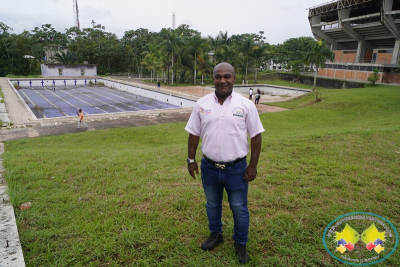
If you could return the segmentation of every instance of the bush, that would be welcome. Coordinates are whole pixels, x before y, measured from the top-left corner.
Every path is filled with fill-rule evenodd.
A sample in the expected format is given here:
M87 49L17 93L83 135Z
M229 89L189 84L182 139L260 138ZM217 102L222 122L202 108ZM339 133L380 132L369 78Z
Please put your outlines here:
M380 78L378 72L379 74L379 71L376 67L373 72L367 79L370 83L371 81L372 86L373 84L374 86L379 79Z
M18 89L16 90L23 88L21 86L16 83L13 84L13 85L15 89Z

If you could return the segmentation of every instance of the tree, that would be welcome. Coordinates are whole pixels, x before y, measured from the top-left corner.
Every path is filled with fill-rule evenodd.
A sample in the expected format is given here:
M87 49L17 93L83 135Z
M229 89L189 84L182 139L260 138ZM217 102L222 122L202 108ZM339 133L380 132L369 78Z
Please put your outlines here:
M36 65L34 59L26 57L31 54L32 41L30 33L27 31L25 31L20 34L16 34L12 33L13 29L4 24L5 23L0 22L0 76L4 76L8 74L23 75L27 75L31 72L36 72L37 70Z
M139 28L141 29L126 31L122 39L127 46L130 46L129 52L131 53L127 54L131 57L132 66L129 67L133 69L138 73L140 73L142 63L144 57L149 50L149 46L155 38L156 34L151 32L147 29L143 28Z
M263 65L263 63L267 58L267 50L269 46L269 44L262 44L255 47L252 53L253 56L255 61L255 83L257 83L257 78L258 68Z
M285 41L281 44L271 46L271 57L274 63L278 63L285 68L289 69L296 73L301 71L305 69L304 61L306 54L310 52L314 45L315 41L312 37L299 37L297 38L292 38Z
M314 64L315 66L315 70L313 87L313 91L315 91L317 75L319 68L323 68L327 59L331 59L332 60L334 56L333 52L327 47L325 43L321 40L322 41L316 41L312 49L305 57L305 63L308 64Z
M146 55L142 63L147 66L147 67L151 72L151 83L153 80L153 78L156 74L157 69L160 67L161 67L161 62L160 51L156 42L155 41L149 46L150 50ZM153 74L154 72L154 76Z
M172 65L171 63L172 77L172 83L171 83L173 86L174 78L174 56L175 52L179 49L179 47L183 45L183 42L179 35L178 35L176 30L166 29L162 29L161 31L164 37L163 45L164 47L167 51L168 56L167 57L169 62L169 57L171 52L171 59ZM169 83L169 63L168 64L168 85Z
M210 60L210 58L208 54L208 52L202 52L204 53L198 56L199 64L199 70L201 74L201 82L203 86L204 84L204 77L207 73L208 74L212 75L213 68L213 64Z
M216 66L220 55L223 50L224 45L225 41L224 38L224 34L221 32L219 32L219 33L215 38L209 35L208 38L210 48L213 53L213 58L214 66Z
M373 73L366 79L370 82L371 82L372 85L376 85L375 84L379 79L380 78L379 75L379 69L375 68L374 67Z
M248 81L248 70L249 60L251 59L252 53L255 48L255 44L253 36L249 35L248 35L241 44L240 49L241 47L241 51L243 54L245 62L245 82L247 85Z
M67 52L61 51L55 54L54 57L54 58L58 63L63 64L74 64L75 62L76 57L75 57L74 53L67 50Z
M191 37L188 42L190 52L193 54L194 62L194 66L193 70L194 76L194 85L196 85L196 77L197 79L196 70L196 65L198 58L198 56L200 53L208 48L206 40L204 39L199 35L194 35L196 36Z

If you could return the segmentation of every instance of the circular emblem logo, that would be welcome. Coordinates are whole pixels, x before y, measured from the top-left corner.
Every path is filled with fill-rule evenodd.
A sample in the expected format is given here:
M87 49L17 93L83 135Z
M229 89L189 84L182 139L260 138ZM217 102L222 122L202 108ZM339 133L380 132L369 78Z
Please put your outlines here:
M328 253L335 259L346 264L360 266L372 265L383 261L389 257L395 250L398 244L399 240L398 232L392 223L388 220L378 215L367 212L353 212L341 216L333 220L325 229L323 236L323 244Z

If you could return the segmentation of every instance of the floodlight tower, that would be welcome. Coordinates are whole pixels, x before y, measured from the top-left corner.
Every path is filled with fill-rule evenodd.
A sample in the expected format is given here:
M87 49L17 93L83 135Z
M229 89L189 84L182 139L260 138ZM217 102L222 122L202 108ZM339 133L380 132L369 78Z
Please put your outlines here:
M175 12L172 12L172 29L175 30Z
M79 29L80 29L79 16L79 12L77 0L73 0L73 8L74 14L75 26Z

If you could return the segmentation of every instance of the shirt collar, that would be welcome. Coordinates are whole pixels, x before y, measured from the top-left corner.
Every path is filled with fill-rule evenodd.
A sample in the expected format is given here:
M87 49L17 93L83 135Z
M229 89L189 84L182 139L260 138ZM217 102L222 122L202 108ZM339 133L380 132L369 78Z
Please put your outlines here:
M233 96L235 93L233 90L231 94L226 100L227 100L231 101ZM215 102L218 102L218 99L214 91L214 94L213 94Z

